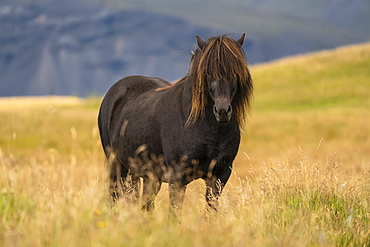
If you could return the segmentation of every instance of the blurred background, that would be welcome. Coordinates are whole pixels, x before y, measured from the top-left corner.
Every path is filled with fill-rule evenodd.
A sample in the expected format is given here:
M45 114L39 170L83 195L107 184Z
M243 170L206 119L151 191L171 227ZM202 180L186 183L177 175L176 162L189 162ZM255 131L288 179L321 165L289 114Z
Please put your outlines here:
M355 43L370 41L370 0L230 0L226 1L218 0L76 0L0 0L0 96L51 95L74 95L82 97L94 95L103 95L113 83L123 77L136 74L159 77L173 81L186 75L191 55L195 42L195 34L200 35L203 39L220 34L228 34L237 39L244 31L247 36L244 46L249 64L262 63L288 56L322 50Z

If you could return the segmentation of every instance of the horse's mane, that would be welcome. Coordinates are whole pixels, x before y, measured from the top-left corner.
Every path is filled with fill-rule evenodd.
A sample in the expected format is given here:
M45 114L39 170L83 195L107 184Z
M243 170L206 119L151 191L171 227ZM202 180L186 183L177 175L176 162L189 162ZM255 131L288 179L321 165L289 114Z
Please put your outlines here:
M207 101L207 78L216 79L216 78L229 83L236 83L237 89L236 93L232 102L232 106L234 114L239 125L242 125L246 119L248 111L250 108L253 89L252 79L249 72L244 52L238 42L228 36L222 35L224 36L212 37L208 39L203 50L198 47L194 53L191 62L188 75L192 83L192 106L188 121L188 122L192 121L195 122L200 116L204 114L205 108Z
M165 91L170 88L171 88L185 79L187 77L182 77L184 78L181 78L174 82L170 85L164 87L156 88L158 89L154 90L158 92Z

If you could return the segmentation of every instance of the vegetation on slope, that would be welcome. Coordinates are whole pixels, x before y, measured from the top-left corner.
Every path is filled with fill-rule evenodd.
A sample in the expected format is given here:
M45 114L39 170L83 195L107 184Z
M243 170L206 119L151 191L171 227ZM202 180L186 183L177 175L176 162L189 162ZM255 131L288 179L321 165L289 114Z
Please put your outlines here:
M163 187L156 201L157 208L153 214L141 212L137 206L121 202L112 208L108 201L104 160L97 129L96 120L100 99L56 98L0 98L0 246L7 246L353 246L366 246L370 244L370 183L369 176L370 160L369 153L370 92L369 87L370 43L358 46L347 47L332 51L291 58L250 68L256 85L254 107L245 131L232 178L223 194L218 212L205 212L204 185L201 181L194 182L188 188L181 222L169 221L167 215L168 204L167 187Z
M279 157L281 153L290 150L295 150L300 146L312 156L318 155L317 153L327 155L336 153L336 157L341 160L341 165L348 169L362 165L370 160L370 140L366 137L369 135L370 83L370 43L361 45L345 47L332 51L321 52L308 55L289 58L253 67L252 71L255 87L255 103L250 121L246 128L246 134L243 145L242 150L251 156L260 155L264 160L267 152L269 157ZM363 161L358 161L358 157L362 157ZM258 151L258 147L265 147Z

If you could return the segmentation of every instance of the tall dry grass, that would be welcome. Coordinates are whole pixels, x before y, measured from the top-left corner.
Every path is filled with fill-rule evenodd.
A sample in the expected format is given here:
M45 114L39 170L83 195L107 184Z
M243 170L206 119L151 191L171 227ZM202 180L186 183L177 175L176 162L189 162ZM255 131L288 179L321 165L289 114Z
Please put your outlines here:
M183 214L179 221L172 221L167 217L168 206L167 189L165 185L156 200L157 209L152 213L143 213L138 206L121 201L118 205L112 206L109 202L106 183L106 173L104 167L92 158L71 158L70 162L62 163L53 163L52 153L44 159L34 160L20 167L7 155L2 152L0 156L0 179L1 183L0 206L0 240L3 246L202 246L367 246L370 242L369 213L370 183L368 173L352 176L340 170L335 157L330 157L326 160L315 160L305 155L304 151L298 150L272 163L262 163L257 170L259 175L239 177L237 173L233 173L231 181L226 188L221 199L218 213L205 211L204 184L200 181L195 181L187 191Z

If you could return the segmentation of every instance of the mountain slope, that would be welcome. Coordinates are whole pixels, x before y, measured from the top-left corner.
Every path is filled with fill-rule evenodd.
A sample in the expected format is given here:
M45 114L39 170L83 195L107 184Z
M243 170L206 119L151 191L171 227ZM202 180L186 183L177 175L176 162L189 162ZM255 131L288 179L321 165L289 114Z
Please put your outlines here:
M246 31L247 37L244 47L250 64L265 62L286 56L316 51L369 40L370 32L367 25L370 21L370 1L353 0L350 5L344 0L316 0L308 2L285 0L242 1L238 0L224 1L195 0L185 1L158 0L154 2L146 0L127 0L123 1L107 0L102 1L98 0L54 1L42 0L32 1L28 0L0 1L0 96L27 95L43 95L52 94L85 96L91 94L104 94L116 80L128 75L137 74L161 77L171 81L178 79L186 74L196 34L206 37L227 33L236 33L234 38Z
M58 94L62 95L75 94L81 96L93 93L102 94L116 81L124 76L132 74L139 74L164 77L169 80L174 80L186 74L196 33L201 33L208 36L213 33L212 29L194 26L178 18L155 14L142 10L122 10L118 11L65 1L37 4L26 4L16 5L11 3L1 8L0 23L2 31L0 37L0 96Z

